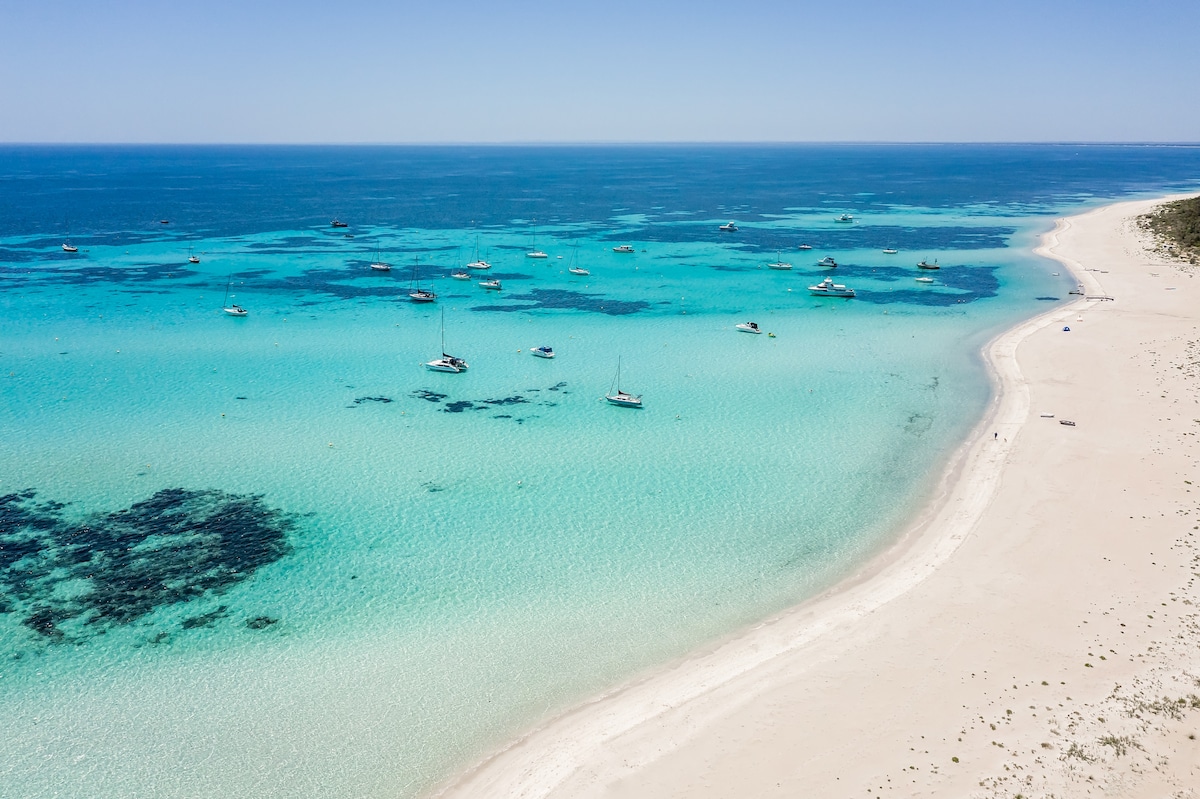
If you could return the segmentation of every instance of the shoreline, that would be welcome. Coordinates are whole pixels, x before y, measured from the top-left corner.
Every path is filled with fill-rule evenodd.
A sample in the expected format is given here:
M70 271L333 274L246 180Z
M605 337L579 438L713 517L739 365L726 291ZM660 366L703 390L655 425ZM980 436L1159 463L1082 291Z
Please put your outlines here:
M823 689L852 702L858 693L824 671L849 657L851 666L870 662L861 655L888 631L880 628L880 616L902 615L883 624L919 619L895 608L899 600L921 603L925 585L947 565L993 512L1031 417L1031 378L1023 373L1016 352L1026 342L1059 321L1117 303L1096 303L1081 297L1005 330L982 349L993 384L993 397L985 416L950 459L926 506L889 547L827 592L582 704L532 730L433 792L438 796L504 795L521 797L607 795L729 795L727 789L774 774L786 778L792 789L824 790L849 788L834 765L822 763L819 777L787 760L775 763L740 738L748 727L764 738L797 737L789 743L821 746L824 734L790 730L776 719L786 707L834 726L856 717L852 705L833 718L817 712L822 702L794 695L806 682L795 671L824 675ZM1105 293L1096 273L1088 270L1074 253L1059 252L1064 235L1071 236L1080 220L1143 211L1172 197L1107 205L1058 222L1034 251L1063 263L1090 296ZM930 650L920 648L909 653L918 661ZM959 762L948 758L933 773ZM860 756L873 748L858 740ZM976 785L979 778L955 787ZM904 649L900 640L890 652Z

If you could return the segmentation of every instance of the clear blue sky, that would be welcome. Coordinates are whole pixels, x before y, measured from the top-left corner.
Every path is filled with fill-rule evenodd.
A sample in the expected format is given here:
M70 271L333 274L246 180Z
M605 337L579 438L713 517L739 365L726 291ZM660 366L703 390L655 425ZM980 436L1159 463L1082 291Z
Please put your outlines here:
M1080 1L1000 0L665 2L538 0L387 2L379 0L152 1L0 0L0 142L385 142L928 141L1200 141L1200 0Z

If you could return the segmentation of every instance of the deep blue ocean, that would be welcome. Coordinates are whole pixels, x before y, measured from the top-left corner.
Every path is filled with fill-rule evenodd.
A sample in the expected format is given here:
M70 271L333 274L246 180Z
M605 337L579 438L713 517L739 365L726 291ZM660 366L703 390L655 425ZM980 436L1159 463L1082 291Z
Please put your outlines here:
M391 797L416 795L549 714L819 593L881 549L924 503L948 459L984 413L991 390L978 351L997 332L1066 300L1074 283L1031 250L1056 217L1120 199L1200 189L1200 147L1060 145L678 146L597 147L0 147L0 784L4 797ZM622 388L644 396L640 411L607 404L620 361ZM808 288L827 276L856 290L852 299L812 295ZM425 369L444 349L471 364L458 375ZM436 291L436 303L411 302L416 285ZM748 335L734 326L753 319L766 334ZM531 357L543 344L555 348L554 360Z

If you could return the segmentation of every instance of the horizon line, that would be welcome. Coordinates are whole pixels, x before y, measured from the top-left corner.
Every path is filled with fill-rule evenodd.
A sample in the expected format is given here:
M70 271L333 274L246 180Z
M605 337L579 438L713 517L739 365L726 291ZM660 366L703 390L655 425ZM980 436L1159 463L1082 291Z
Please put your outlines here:
M1200 147L1200 141L1093 140L935 141L847 140L645 140L515 141L454 141L448 142L426 141L402 142L364 141L263 142L245 141L0 141L0 147L331 147L643 147L729 146L734 147L774 146L780 147L829 146L1120 146L1147 147Z

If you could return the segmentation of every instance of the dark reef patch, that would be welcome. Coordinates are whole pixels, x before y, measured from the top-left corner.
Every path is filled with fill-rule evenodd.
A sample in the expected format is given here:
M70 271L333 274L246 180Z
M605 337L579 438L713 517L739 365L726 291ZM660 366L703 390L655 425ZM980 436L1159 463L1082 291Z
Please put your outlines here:
M508 397L499 399L489 399L482 401L486 404L504 406L502 405L524 404L530 402L525 398L518 395Z
M442 411L449 413L460 413L467 410L474 410L483 409L479 406L476 406L472 401L454 401L446 404Z
M416 398L423 399L430 402L439 403L443 401L448 395L443 393L434 392L429 390L420 389L412 392L412 396Z
M384 404L388 404L394 402L391 398L384 396L365 396L363 397L358 397L353 401L356 406L366 402L371 402Z
M24 276L33 275L39 283L58 285L87 285L99 283L142 285L148 281L168 279L176 280L195 277L201 274L180 264L142 264L126 267L101 266L85 263L64 268L40 269L35 272L10 270L12 274Z
M260 495L241 495L215 490L165 489L122 510L71 518L64 503L37 500L33 489L0 497L0 607L17 615L24 626L50 642L78 642L118 626L128 625L163 607L216 597L292 551L288 539L296 524L296 516L267 506ZM226 613L226 606L188 617L181 625L184 629L209 626Z
M881 292L859 290L858 301L876 304L905 304L942 307L968 303L996 296L1000 287L995 267L944 267L935 274L939 284L944 287L957 290L953 293L918 288L892 290ZM869 276L867 271L854 269L844 270L839 268L839 278L852 278L856 275Z
M508 295L502 298L510 304L471 307L471 311L492 312L512 312L542 310L576 310L616 316L633 314L651 307L649 303L641 300L629 301L617 300L600 295L557 289L533 289L526 294Z

